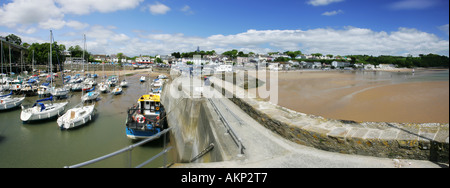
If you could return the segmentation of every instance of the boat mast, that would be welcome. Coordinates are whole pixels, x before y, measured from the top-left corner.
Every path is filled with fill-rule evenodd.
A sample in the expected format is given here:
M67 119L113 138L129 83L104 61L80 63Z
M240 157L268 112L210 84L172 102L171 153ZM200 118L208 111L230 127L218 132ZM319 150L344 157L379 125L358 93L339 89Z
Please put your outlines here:
M1 52L0 50L1 61L0 59L1 63L1 73L3 73L3 44L2 40L0 40L0 44L1 48L0 46Z
M86 44L86 36L87 35L83 34L84 46L84 48L82 57L83 67L83 71L87 72L85 70L84 64L85 60L85 56Z
M53 87L53 80L52 65L52 30L50 30L50 56L49 54L50 60L49 59L50 65L50 73L51 83L51 87Z
M9 56L10 70L10 76L12 76L12 73L11 75L12 71L12 66L11 53L11 46L9 43Z

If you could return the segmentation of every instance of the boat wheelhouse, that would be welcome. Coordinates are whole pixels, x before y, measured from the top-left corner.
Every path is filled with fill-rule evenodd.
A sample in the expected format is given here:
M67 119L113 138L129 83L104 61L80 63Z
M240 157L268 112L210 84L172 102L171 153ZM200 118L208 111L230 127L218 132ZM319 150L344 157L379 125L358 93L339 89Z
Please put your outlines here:
M144 95L139 98L136 105L128 109L128 116L126 122L126 133L128 138L135 139L143 139L148 138L164 130L167 126L166 114L163 106L160 101L160 95L148 94L149 95Z

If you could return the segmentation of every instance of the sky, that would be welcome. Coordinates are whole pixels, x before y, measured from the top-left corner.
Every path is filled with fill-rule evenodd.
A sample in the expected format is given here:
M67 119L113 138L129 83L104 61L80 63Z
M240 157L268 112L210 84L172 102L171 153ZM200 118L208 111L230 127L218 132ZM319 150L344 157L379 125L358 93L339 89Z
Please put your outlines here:
M41 43L49 41L49 30L53 31L54 39L67 47L78 45L83 46L83 33L87 38L87 50L95 54L112 54L123 53L128 56L151 55L163 55L175 52L188 52L197 50L197 46L206 51L214 50L219 53L234 49L246 52L262 53L293 50L299 50L306 54L317 53L337 55L414 55L433 53L449 56L449 0L443 0L157 0L0 0L0 36L14 34L22 38L23 42L32 43L37 42Z

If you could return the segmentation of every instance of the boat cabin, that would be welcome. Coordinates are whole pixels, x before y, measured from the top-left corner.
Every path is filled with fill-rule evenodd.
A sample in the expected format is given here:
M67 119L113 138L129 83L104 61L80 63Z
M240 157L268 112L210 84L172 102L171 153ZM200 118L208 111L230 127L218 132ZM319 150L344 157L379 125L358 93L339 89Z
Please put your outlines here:
M139 98L138 103L139 106L138 107L141 112L143 112L143 115L152 115L159 114L160 112L161 105L160 102L160 96L158 95L151 94L149 95L144 95Z

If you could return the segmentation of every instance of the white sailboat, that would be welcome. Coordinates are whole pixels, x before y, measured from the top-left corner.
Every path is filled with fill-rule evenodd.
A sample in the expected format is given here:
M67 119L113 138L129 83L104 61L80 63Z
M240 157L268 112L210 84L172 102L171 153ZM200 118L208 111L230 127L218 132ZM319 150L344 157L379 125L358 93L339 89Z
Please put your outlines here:
M40 98L47 97L52 94L51 93L50 90L51 92L51 90L48 85L42 85L38 87L38 89L37 94L38 94Z
M68 88L64 87L60 88L53 88L51 92L52 95L58 98L67 98L68 94L70 90Z
M109 85L104 83L103 81L101 84L100 82L99 86L98 84L100 92L105 93L107 93L109 90Z
M62 116L57 119L57 123L60 128L63 129L70 129L83 125L92 120L95 113L95 104L87 106L84 106L82 102L80 104L69 110Z
M84 84L76 83L72 85L71 88L72 91L82 91L83 85Z
M146 77L145 76L141 76L140 81L141 82L145 82L146 81Z
M95 87L92 87L92 85L87 86L90 87L88 90L84 90L88 88L84 87L83 86L83 91L84 91L88 92L84 95L82 95L81 99L83 103L85 102L97 100L100 94L99 92L95 91ZM83 67L84 65L84 61L86 48L86 37L84 34L84 42L83 59Z
M117 86L110 92L115 95L119 95L122 94L123 89L121 88L123 87Z
M14 98L11 97L13 93L12 94L12 90L11 93L7 95L0 96L0 111L3 110L11 109L17 107L22 104L22 103L25 98L26 97Z
M128 82L124 79L125 80L121 81L120 86L121 87L125 88L128 87Z
M98 96L99 98L100 93L96 91L95 92L95 87L94 87L90 90L88 90L86 94L82 95L81 99L83 103L84 102L85 102L97 100Z
M53 95L49 98L38 100L36 102L33 106L29 108L25 108L23 105L21 115L20 117L23 122L27 122L36 120L40 120L49 119L62 114L64 111L65 107L68 103L69 102L55 103L54 104L53 102L45 104L41 102L49 101L53 101Z
M62 71L63 76L62 74L63 87L59 88L53 87L53 81L50 83L52 84L51 87L50 94L55 97L58 98L67 98L70 91L70 89L65 86L64 76L64 72ZM50 49L50 69L52 72L52 58L51 53L52 55L53 40L53 36L51 31L50 30L51 34ZM53 75L53 73L50 74Z

